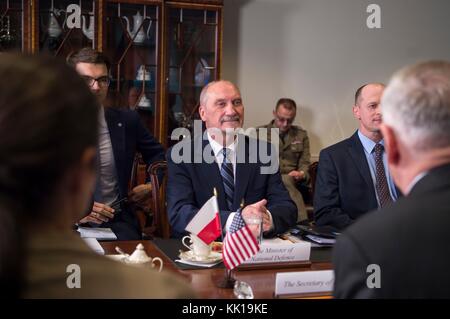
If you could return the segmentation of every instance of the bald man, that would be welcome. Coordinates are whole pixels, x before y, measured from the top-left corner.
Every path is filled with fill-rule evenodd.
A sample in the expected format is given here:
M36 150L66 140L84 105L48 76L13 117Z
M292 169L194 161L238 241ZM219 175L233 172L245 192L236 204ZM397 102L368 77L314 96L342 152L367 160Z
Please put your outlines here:
M358 88L355 94L355 103L353 107L354 117L359 121L359 128L351 137L321 151L319 161L314 198L314 217L317 226L331 226L338 230L342 230L351 224L357 219L369 211L387 206L398 198L398 192L388 171L384 147L384 143L380 129L382 118L380 110L380 102L385 86L380 83L369 83Z
M168 152L168 181L167 192L168 212L174 238L184 236L186 226L202 206L213 194L213 188L217 190L220 215L223 229L226 229L240 205L244 203L242 214L244 220L259 218L263 221L263 236L270 237L283 232L295 225L297 218L297 210L282 181L278 166L271 172L266 171L267 165L278 164L278 154L272 157L275 161L268 164L262 162L260 153L248 146L258 142L236 132L242 127L244 118L244 106L240 91L233 83L226 81L214 81L204 87L200 96L199 114L206 128L205 133L182 141ZM258 146L272 152L267 142L259 142ZM195 156L200 156L200 161L195 161Z

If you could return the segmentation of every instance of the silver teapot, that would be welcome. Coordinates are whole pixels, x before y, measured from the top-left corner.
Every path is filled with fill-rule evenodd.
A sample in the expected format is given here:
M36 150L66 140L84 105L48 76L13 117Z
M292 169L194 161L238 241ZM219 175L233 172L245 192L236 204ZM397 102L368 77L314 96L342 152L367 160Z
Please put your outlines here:
M56 17L58 15L59 17L59 12L57 11L51 11L49 15L48 24L46 28L47 30L47 32L51 38L57 38L61 35L62 31L62 29Z
M139 100L137 105L141 108L151 109L152 106L151 101L151 100L147 98L145 94L143 94Z

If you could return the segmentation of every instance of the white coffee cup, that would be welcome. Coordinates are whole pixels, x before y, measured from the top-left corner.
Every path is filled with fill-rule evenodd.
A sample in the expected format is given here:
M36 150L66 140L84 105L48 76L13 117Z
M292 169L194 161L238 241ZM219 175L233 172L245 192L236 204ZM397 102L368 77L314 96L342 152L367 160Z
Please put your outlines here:
M244 220L252 233L256 240L257 240L259 244L261 240L262 222L263 224L262 217L263 216L252 215L252 216L244 218Z
M184 236L182 239L182 244L190 250L191 250L196 257L201 258L205 258L209 256L211 252L211 247L203 242L199 237L194 234L189 234L191 235ZM189 243L186 243L186 240L189 240Z

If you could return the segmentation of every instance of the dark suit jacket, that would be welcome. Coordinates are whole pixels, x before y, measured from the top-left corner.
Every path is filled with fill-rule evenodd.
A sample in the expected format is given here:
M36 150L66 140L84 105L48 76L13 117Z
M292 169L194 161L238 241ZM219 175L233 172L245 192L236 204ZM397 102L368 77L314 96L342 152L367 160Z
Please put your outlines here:
M363 147L356 131L350 138L324 149L320 153L316 182L313 206L314 206L314 218L318 226L330 225L338 229L342 229L346 227L359 217L369 211L376 209L378 206L372 179L370 174L370 170L365 156Z
M450 215L450 163L433 169L414 186L409 195L400 199L393 205L374 213L368 214L346 230L339 238L334 249L335 285L334 295L339 298L450 298L450 247L449 243ZM380 266L381 273L380 280L381 288L368 289L365 281L372 272L366 273L368 264L376 264Z
M128 110L109 108L105 108L105 117L110 135L116 168L116 174L119 186L120 199L128 196L128 187L130 180L134 159L136 152L141 153L144 161L148 166L155 161L165 160L163 147L148 131L143 125L138 113ZM110 227L115 232L119 239L128 240L141 238L138 222L135 215L128 206L122 212L116 215L112 221L102 224L102 227Z
M188 163L184 162L176 164L171 153L172 149L177 149L184 147L191 156L186 156L192 159L194 153L201 154L210 141L204 140L200 136L190 140L182 141L168 151L167 159L168 163L168 182L167 191L168 213L174 237L181 237L185 232L185 228L189 222L206 201L213 195L213 188L217 188L221 222L224 227L229 214L239 208L242 198L245 204L250 204L264 199L268 200L267 208L272 214L274 229L269 236L282 232L295 225L297 217L297 210L283 184L278 170L273 174L260 174L260 168L264 166L259 156L255 164L249 161L249 151L248 147L250 139L247 137L240 139L238 148L243 146L240 142L244 141L246 162L241 164L237 159L234 199L231 211L227 209L224 187L217 162L207 163L201 160L201 163ZM256 150L251 150L253 156ZM199 149L194 149L196 144ZM214 156L211 149L210 155ZM264 142L266 146L271 145ZM274 160L278 160L277 155Z

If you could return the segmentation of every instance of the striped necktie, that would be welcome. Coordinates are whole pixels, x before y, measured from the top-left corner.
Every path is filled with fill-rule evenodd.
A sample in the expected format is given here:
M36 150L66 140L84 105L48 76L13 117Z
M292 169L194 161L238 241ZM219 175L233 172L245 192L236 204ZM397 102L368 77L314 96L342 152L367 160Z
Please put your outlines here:
M384 148L381 144L377 143L374 148L375 157L376 175L376 191L380 202L380 206L383 207L392 201L386 177L383 161L382 157Z
M228 205L228 209L232 211L232 207L234 195L234 178L233 167L229 157L230 155L231 150L227 148L223 148L222 150L223 158L223 162L221 166L221 170L220 170L222 178L225 191L226 199Z

